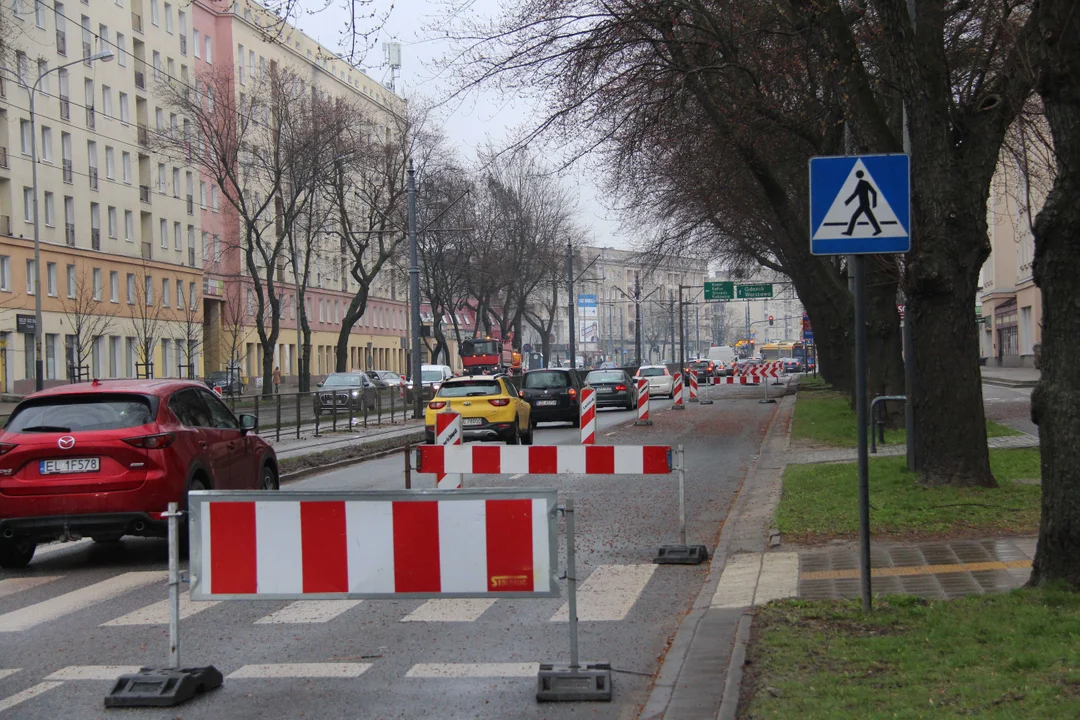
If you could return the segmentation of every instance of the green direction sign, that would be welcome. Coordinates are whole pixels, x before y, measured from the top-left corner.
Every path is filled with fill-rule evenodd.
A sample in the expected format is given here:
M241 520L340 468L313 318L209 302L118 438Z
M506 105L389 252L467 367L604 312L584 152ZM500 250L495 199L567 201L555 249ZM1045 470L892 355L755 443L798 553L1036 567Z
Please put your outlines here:
M773 297L773 287L770 282L765 284L756 284L740 285L736 287L737 298L749 300L758 299L769 299Z
M704 282L704 297L705 301L729 301L734 299L734 282Z

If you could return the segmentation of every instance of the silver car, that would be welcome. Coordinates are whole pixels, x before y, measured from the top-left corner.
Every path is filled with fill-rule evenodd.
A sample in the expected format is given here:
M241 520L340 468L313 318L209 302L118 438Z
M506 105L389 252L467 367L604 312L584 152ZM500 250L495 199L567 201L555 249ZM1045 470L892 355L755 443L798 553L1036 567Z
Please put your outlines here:
M673 398L673 378L665 365L648 365L640 367L634 377L635 381L643 378L649 380L649 393L650 397L658 395Z

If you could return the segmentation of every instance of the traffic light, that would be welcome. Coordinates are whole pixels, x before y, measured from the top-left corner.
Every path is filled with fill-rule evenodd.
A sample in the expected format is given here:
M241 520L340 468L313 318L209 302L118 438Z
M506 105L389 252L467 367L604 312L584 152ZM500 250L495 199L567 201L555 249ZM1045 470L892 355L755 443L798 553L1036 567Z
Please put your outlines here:
M770 326L773 326L774 324L774 316L770 315L769 314L768 321Z

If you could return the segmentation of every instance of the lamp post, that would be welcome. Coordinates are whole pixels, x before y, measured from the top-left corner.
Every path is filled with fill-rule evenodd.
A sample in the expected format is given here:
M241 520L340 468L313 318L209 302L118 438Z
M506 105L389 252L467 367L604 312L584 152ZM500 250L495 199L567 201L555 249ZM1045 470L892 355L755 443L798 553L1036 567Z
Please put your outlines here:
M40 238L39 221L36 140L36 127L35 98L38 87L42 79L51 73L70 66L89 61L101 60L107 62L113 59L114 55L110 49L106 49L85 59L81 58L58 66L40 74L32 86L28 88L24 82L19 83L28 92L29 100L32 171L33 218L34 272L35 320L35 388L38 392L43 389L43 328L41 290Z

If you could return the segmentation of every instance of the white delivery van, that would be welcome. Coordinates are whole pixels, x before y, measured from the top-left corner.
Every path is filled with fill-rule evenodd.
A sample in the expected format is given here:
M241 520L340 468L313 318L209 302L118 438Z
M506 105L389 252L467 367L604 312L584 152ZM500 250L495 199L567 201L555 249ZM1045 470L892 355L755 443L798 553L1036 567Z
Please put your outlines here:
M731 368L735 362L736 356L734 349L728 346L715 346L709 348L708 355L708 359L717 363L722 363L726 369Z

